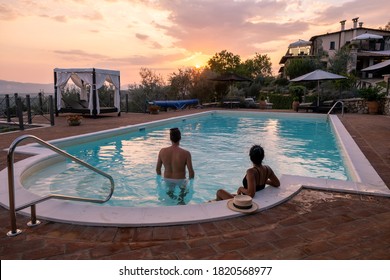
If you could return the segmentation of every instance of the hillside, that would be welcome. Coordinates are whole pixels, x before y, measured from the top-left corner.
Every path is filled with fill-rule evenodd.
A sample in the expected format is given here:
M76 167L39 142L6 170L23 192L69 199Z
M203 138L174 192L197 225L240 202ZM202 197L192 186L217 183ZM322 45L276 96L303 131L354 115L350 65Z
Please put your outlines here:
M0 80L0 93L1 95L8 94L12 94L17 93L22 95L27 94L35 95L42 91L47 94L54 94L54 85L52 84L27 83L16 82L12 81ZM121 91L129 89L128 88L129 84L125 84L121 85Z
M16 93L21 94L36 94L42 91L45 93L52 93L54 92L54 88L53 84L48 84L30 83L26 83L16 82L12 81L0 80L0 94L12 94Z

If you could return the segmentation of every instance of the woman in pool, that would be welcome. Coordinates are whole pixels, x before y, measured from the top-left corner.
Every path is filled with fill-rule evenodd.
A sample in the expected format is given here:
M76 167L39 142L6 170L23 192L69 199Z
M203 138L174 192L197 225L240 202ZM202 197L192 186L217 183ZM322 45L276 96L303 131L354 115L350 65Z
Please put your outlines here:
M251 195L249 196L254 197L257 191L259 191L265 188L265 185L270 185L274 187L279 187L281 183L270 167L266 165L261 165L264 158L264 149L259 145L255 145L251 147L249 154L251 160L253 164L253 167L248 169L245 176L243 180L243 186L239 187L236 194ZM225 190L221 189L217 191L216 200L222 200L229 199L233 198L235 194L231 194Z

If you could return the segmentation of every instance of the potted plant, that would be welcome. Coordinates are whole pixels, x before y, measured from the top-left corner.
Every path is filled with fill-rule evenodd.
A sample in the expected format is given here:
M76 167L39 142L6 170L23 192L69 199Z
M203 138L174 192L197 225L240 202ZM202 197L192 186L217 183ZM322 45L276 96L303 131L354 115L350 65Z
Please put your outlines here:
M298 112L299 101L300 101L306 90L307 89L303 86L297 85L299 86L290 86L289 88L289 92L293 98L293 100L292 107L294 111Z
M260 96L259 107L261 109L266 109L267 103L264 96L262 95Z
M67 116L67 121L70 126L77 126L81 124L82 116L78 115L69 115L71 116Z
M298 96L294 96L293 98L292 107L294 111L298 112L298 108L300 103L299 102L299 98Z
M363 88L359 90L359 95L366 100L369 114L377 114L379 110L379 100L385 95L379 92L381 92L381 88L380 87L376 85L375 87L371 87Z
M159 106L155 105L150 105L149 108L149 113L152 114L158 114L159 112Z

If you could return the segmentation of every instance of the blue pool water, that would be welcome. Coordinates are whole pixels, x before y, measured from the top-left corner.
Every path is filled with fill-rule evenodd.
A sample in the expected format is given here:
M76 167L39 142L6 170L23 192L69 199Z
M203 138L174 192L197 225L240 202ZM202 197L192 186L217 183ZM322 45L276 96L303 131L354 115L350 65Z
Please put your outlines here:
M211 115L182 120L156 127L145 126L143 130L84 144L65 148L66 151L110 174L115 179L115 191L111 200L105 204L117 206L154 206L184 204L197 204L214 199L216 190L223 188L234 193L240 184L247 168L251 167L248 152L252 144L261 144L266 151L264 163L271 166L277 175L286 174L322 178L346 180L350 179L330 123L324 118L308 118L308 114L299 117L288 114L238 114L216 113ZM23 185L31 191L39 194L56 193L94 197L104 197L109 187L107 180L72 162L68 161L58 163L33 174L24 180ZM179 127L182 132L181 146L191 151L195 173L195 179L190 181L187 189L175 188L169 190L160 176L156 176L155 167L158 153L161 148L170 145L169 132L170 127Z

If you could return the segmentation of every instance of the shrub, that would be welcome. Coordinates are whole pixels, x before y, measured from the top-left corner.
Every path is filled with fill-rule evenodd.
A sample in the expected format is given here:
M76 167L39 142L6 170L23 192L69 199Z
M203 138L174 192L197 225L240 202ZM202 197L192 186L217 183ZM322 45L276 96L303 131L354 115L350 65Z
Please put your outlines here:
M300 100L301 98L304 94L306 90L306 87L298 85L299 86L290 86L289 89L289 93L294 97L298 97Z
M272 109L291 109L291 106L293 101L293 97L290 95L272 94L269 96L270 103L273 103Z
M376 86L374 87L370 87L359 89L359 96L367 100L368 101L376 101L381 99L381 98L385 95L379 92L381 92L381 88L380 86Z

